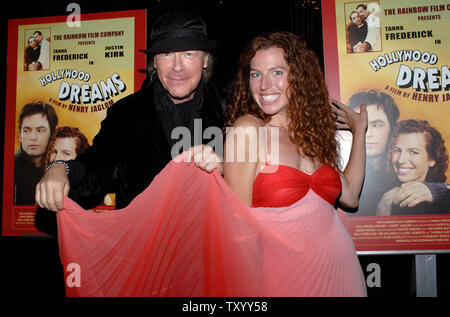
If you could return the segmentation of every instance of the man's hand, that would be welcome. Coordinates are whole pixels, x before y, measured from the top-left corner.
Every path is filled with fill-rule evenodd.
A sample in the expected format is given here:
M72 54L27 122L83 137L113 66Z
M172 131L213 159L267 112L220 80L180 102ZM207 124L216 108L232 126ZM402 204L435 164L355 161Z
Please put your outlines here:
M370 47L369 43L365 42L363 43L359 42L354 46L353 47L353 51L356 53L361 53L369 51Z
M376 216L390 216L392 211L392 207L396 198L396 196L400 188L398 187L394 187L394 188L384 194L380 200L377 206Z
M408 182L401 185L399 190L394 201L394 203L399 205L399 207L413 207L420 203L425 202L432 202L433 198L432 194L430 190L423 182L417 181Z
M223 163L219 156L218 156L210 146L205 145L197 145L192 147L188 150L185 158L185 162L189 165L192 161L198 167L203 170L209 173L216 169L217 169L220 174L223 174Z
M65 167L61 164L55 164L46 172L40 181L36 186L36 190L35 197L36 202L40 207L57 212L56 211L63 209L63 203L64 197L68 195L70 188L69 182Z

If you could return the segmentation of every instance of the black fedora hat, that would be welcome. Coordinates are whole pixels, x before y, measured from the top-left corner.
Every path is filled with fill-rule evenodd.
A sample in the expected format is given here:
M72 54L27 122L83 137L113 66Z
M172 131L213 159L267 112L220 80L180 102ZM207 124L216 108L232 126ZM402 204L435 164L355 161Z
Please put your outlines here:
M150 37L150 48L146 50L140 50L143 52L153 54L172 52L176 51L197 50L211 50L218 47L220 45L220 41L208 40L206 26L203 20L193 12L187 11L175 11L164 14L155 21L152 27Z

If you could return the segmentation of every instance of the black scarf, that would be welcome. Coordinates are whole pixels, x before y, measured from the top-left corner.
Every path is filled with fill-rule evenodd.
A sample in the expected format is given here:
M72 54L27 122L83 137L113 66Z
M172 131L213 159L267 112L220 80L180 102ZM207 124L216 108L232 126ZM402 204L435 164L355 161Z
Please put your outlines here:
M171 139L171 134L174 128L182 126L188 128L191 134L191 144L194 145L194 119L201 118L201 112L203 101L203 84L202 80L194 92L194 97L190 100L182 103L176 104L173 102L169 94L157 78L155 82L154 96L157 113L160 115L161 125L168 142L171 147L179 140L175 139Z

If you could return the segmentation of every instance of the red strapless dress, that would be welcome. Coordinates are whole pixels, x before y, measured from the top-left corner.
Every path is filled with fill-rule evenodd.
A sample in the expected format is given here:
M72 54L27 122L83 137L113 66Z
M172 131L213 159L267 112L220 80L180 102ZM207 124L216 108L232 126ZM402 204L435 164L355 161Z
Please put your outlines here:
M341 187L339 176L330 166L324 165L311 176L289 167L281 166L271 174L269 168L258 175L254 185L254 208L246 207L215 170L211 175L181 161L181 155L166 166L147 189L137 197L126 208L98 213L84 210L67 197L64 202L65 209L57 214L60 254L65 271L67 296L247 296L366 296L364 277L351 239L333 206Z
M341 191L342 187L339 174L329 164L324 164L311 175L305 173L292 167L284 165L267 165L257 176L255 180L253 190L252 207L280 207L289 206L303 198L310 189L333 206Z

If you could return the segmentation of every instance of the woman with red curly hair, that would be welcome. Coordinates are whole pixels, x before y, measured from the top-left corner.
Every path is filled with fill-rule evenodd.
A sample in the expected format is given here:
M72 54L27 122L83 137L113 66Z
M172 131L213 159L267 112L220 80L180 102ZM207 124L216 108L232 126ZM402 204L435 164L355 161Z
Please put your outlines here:
M63 127L58 127L52 137L49 143L46 158L46 166L56 160L61 160L65 161L75 159L78 155L82 153L90 146L87 138L78 128L74 127L65 126Z
M327 90L317 56L299 37L288 32L279 32L256 38L249 44L240 57L237 77L232 86L231 95L233 99L226 115L226 126L233 126L227 136L225 150L234 154L225 153L224 176L227 182L238 194L247 205L261 206L255 199L261 196L254 193L253 182L259 186L260 182L257 176L268 164L277 163L278 169L288 167L310 175L326 166L338 171L340 163L337 153L336 130L336 112L339 116L338 122L346 122L339 128L352 130L356 139L353 143L352 159L345 171L340 176L343 186L339 201L345 206L356 207L364 176L365 150L365 142L364 137L367 127L366 110L361 115L336 101L333 102L334 110L330 104ZM258 148L259 160L251 160L240 162L236 154L243 151L238 146L236 131L247 131L247 138L254 136L251 132L264 131L259 128L266 128L267 136L279 134L278 153L270 153L270 141ZM260 143L245 142L245 153L253 151ZM265 158L279 158L279 162L271 162ZM264 207L272 207L269 202Z
M66 279L70 282L66 289L67 296L218 296L223 297L274 296L279 297L320 296L366 296L365 280L353 243L334 206L338 202L351 206L357 205L365 168L365 131L367 127L367 112L363 105L360 114L337 102L333 113L317 57L296 35L282 32L256 38L243 53L233 91L234 98L228 112L228 129L223 170L224 179L216 169L210 173L182 161L197 153L185 152L171 161L144 191L125 208L96 214L84 211L67 197L64 202L65 210L58 212L60 233L60 252L64 266L76 263L81 271L79 277L66 273ZM350 129L353 133L353 150L345 171L339 174L335 135L337 118L339 128ZM268 309L263 302L260 310Z
M409 214L448 213L450 209L450 192L449 187L446 183L446 173L448 166L449 158L444 139L439 131L433 127L425 120L408 119L399 122L393 133L388 154L389 167L394 173L396 177L394 181L395 186L384 194L377 207L377 215L400 215Z
M232 101L226 116L226 125L234 127L228 130L225 147L224 179L246 205L253 207L265 207L264 212L271 213L273 218L283 229L277 233L281 239L290 240L293 245L288 253L293 256L304 243L310 243L310 249L301 256L295 257L295 268L291 273L299 283L292 282L290 294L302 296L333 294L358 296L365 294L364 282L353 244L348 233L339 219L334 206L341 204L350 208L357 207L365 170L365 134L367 127L367 113L365 104L358 113L334 100L332 108L317 56L298 36L288 32L277 32L255 38L245 49L240 58L237 77L232 86ZM353 137L352 153L346 169L340 174L335 136L337 127L351 130ZM287 263L283 261L276 261L271 264L271 272L285 272ZM318 273L327 270L328 265L334 269L334 276ZM271 281L275 289L287 281ZM316 293L317 286L327 291ZM239 153L245 153L245 159L239 159ZM320 258L321 263L307 261ZM286 211L278 209L289 207ZM251 155L256 151L259 155Z

